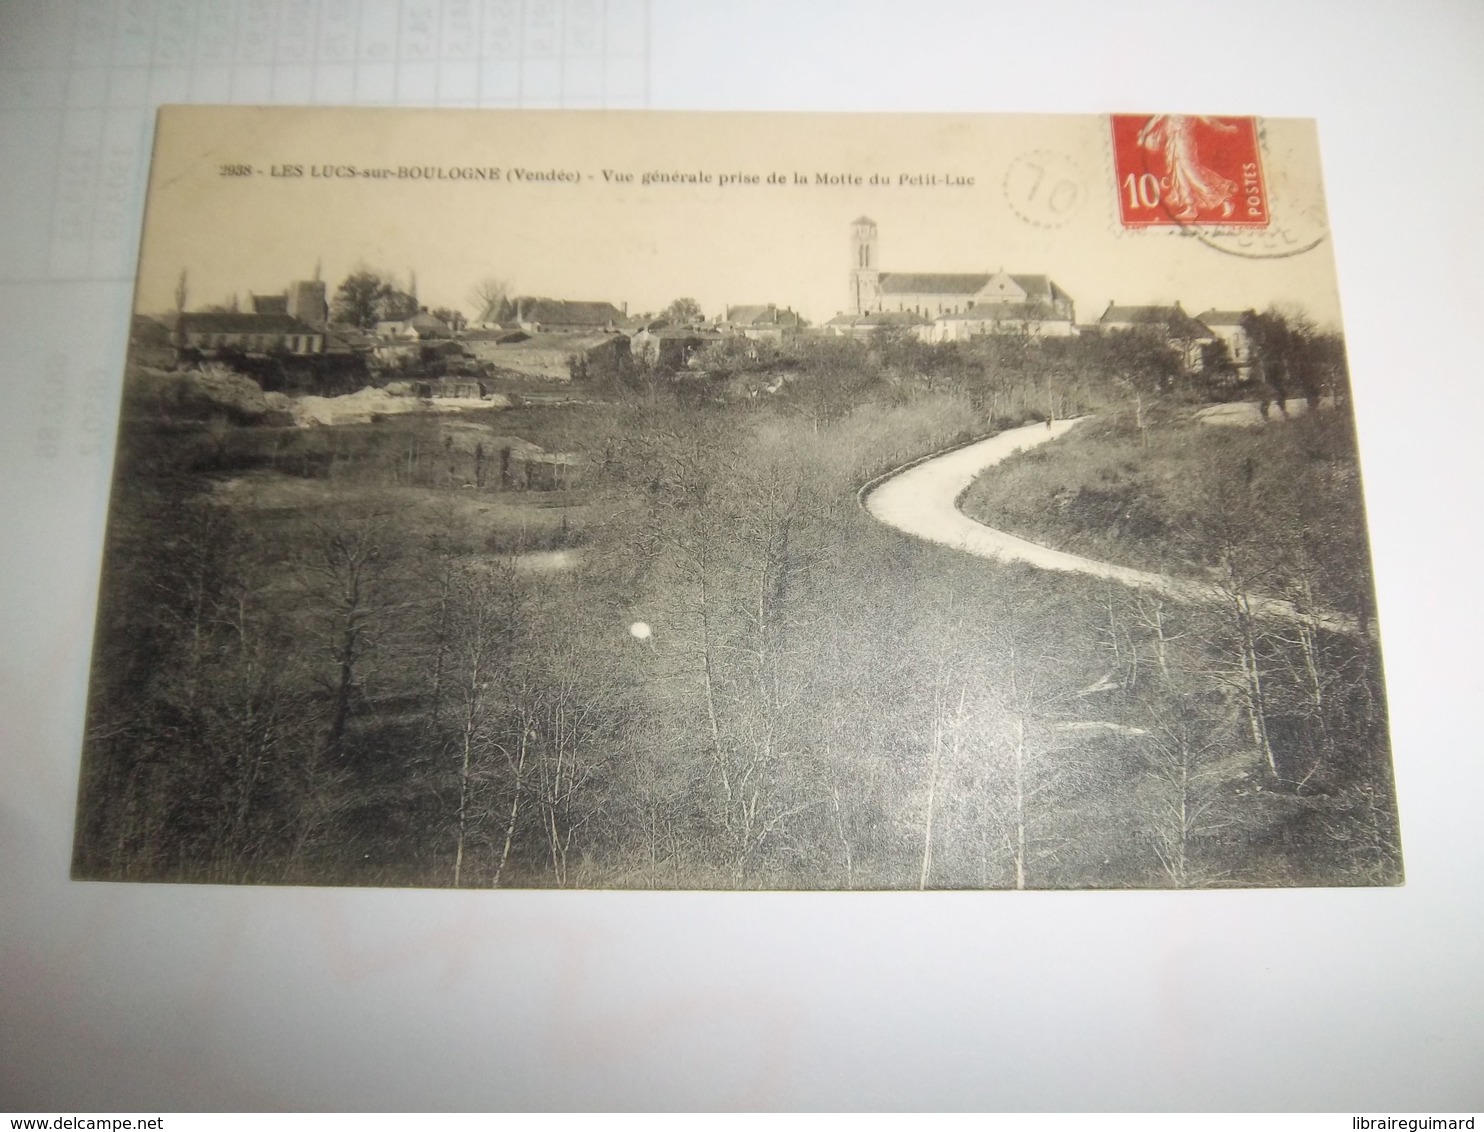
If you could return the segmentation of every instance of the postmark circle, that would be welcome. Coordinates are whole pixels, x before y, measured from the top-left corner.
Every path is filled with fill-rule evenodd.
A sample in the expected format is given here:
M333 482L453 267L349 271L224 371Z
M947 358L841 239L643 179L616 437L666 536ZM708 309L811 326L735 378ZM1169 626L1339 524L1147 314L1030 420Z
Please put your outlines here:
M1248 259L1277 259L1294 257L1312 251L1328 238L1327 224L1321 210L1313 208L1300 211L1280 221L1276 217L1266 228L1236 229L1191 225L1186 231L1207 247L1221 253Z
M1084 205L1087 195L1085 180L1076 162L1066 155L1054 151L1032 150L1015 158L1007 168L1003 181L1003 192L1007 205L1024 222L1041 228L1059 228L1071 221Z

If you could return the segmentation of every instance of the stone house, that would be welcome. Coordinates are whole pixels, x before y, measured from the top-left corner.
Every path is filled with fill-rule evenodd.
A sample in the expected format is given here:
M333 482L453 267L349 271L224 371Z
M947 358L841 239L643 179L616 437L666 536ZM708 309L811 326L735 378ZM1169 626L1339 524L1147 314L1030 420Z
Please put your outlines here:
M1099 329L1106 332L1148 331L1160 334L1179 358L1184 372L1190 374L1199 372L1205 364L1205 348L1217 341L1216 335L1205 325L1185 312L1178 301L1172 306L1155 305L1121 306L1111 301L1096 324Z
M325 348L325 331L323 327L315 327L286 313L184 312L176 316L172 340L177 350L192 349L207 355L233 349L252 356L281 353L296 355L314 355L323 353Z
M557 300L521 295L513 300L514 322L527 333L572 333L619 332L626 313L608 302Z
M1226 311L1209 309L1196 317L1214 336L1226 345L1230 357L1236 368L1238 380L1245 381L1250 380L1253 361L1251 340L1244 321L1254 311Z
M802 327L803 319L789 307L781 309L771 304L727 306L725 312L715 320L714 327L723 335L736 335L759 340L764 339L778 342L797 333Z

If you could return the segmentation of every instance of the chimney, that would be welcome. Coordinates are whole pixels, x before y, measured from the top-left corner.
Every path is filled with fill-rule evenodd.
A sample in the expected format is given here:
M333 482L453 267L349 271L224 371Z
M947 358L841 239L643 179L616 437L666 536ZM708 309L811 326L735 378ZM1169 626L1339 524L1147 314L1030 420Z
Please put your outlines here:
M621 312L626 319L628 315L628 304L626 300L621 303Z

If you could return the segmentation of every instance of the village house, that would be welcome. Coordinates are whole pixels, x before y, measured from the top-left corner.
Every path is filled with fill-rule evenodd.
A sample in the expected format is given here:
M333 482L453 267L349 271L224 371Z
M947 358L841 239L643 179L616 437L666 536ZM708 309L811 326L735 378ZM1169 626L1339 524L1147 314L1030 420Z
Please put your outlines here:
M825 323L823 329L829 337L866 337L879 330L898 330L910 332L920 337L930 329L932 324L923 316L913 311L875 311L862 314L839 314Z
M1205 325L1185 312L1178 301L1172 306L1155 305L1121 306L1111 301L1096 324L1099 329L1106 332L1151 331L1161 334L1180 359L1182 367L1187 374L1198 373L1205 365L1205 348L1217 341L1215 334Z
M232 312L183 312L176 317L172 338L177 350L194 350L204 354L214 354L226 349L253 355L284 353L295 355L311 355L324 353L326 332L288 314L267 314Z
M1254 311L1226 311L1211 309L1195 317L1218 339L1226 345L1231 361L1236 367L1238 381L1246 381L1250 379L1253 360L1251 339L1245 324L1245 319L1252 315Z
M407 319L377 321L375 328L376 337L386 340L413 342L451 338L454 332L445 321L430 313L425 307Z
M714 324L716 329L724 335L737 335L756 340L764 339L778 342L797 333L803 327L803 319L789 307L780 309L772 303L764 305L739 305L726 307L724 314L718 316Z
M1070 317L1054 315L1050 307L1041 302L984 302L966 309L937 316L925 336L930 341L958 341L986 334L1017 334L1034 338L1071 336L1077 332Z
M521 295L513 300L514 322L527 333L578 333L619 332L627 313L609 302L557 300Z
M877 224L863 215L851 224L851 264L849 274L849 310L841 314L858 318L875 313L895 312L915 314L932 327L918 332L928 340L954 340L984 333L1013 332L1047 336L1069 336L1076 333L1074 303L1069 295L1044 274L1016 274L1001 270L980 273L888 272L880 270ZM944 322L940 328L937 322L950 316L965 316Z
M644 324L630 339L631 354L635 361L652 369L675 370L689 367L700 352L707 346L723 339L723 334L713 327L672 325L662 319L656 319Z
M373 331L377 339L382 342L415 342L420 338L415 329L404 320L378 320L375 325Z
M281 293L249 296L250 312L236 310L182 311L171 319L170 341L177 351L192 350L206 355L228 350L253 355L280 353L295 355L318 355L326 352L328 309L325 284L319 280L294 281Z

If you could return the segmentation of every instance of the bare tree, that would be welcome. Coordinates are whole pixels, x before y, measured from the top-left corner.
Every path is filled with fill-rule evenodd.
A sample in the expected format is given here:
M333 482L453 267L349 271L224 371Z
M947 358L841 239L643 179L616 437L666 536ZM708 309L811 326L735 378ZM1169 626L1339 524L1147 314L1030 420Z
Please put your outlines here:
M920 861L917 884L920 891L929 887L933 869L934 822L939 793L945 773L945 761L949 768L956 768L962 757L966 719L967 687L962 678L955 680L946 663L940 662L936 669L932 686L928 764L928 777Z
M480 563L461 571L453 584L454 633L453 656L458 713L455 753L457 760L458 799L455 817L455 854L452 883L457 887L463 884L467 842L475 825L482 825L490 810L480 797L480 784L491 776L493 756L498 754L510 761L510 744L500 725L503 686L507 684L515 616L515 589L510 571ZM521 792L526 737L523 732L515 741L517 760L509 786L514 809L495 876L496 885L510 851Z
M475 312L474 323L495 323L504 321L509 317L508 310L510 302L510 287L507 281L497 276L490 275L482 278L471 287L468 296L469 309Z
M1095 639L1093 627L1083 623L1082 614L1093 614L1096 606L1071 602L1020 570L1005 570L998 575L994 595L978 613L984 622L978 634L979 676L984 682L982 717L975 730L982 735L993 783L989 814L996 825L1012 888L1023 889L1031 883L1033 866L1056 855L1061 841L1052 831L1061 825L1055 802L1060 795L1082 796L1087 770L1074 756L1083 727L1102 728L1106 720L1085 720L1088 702L1084 692L1101 682L1099 657L1084 645Z
M1148 833L1161 869L1171 885L1182 888L1208 881L1213 878L1199 867L1199 845L1202 838L1215 832L1208 817L1215 800L1215 790L1221 780L1221 772L1212 756L1217 746L1215 721L1201 715L1195 696L1151 701L1147 709L1151 726L1143 740L1146 774L1156 793L1148 817Z
M578 834L600 811L600 801L591 787L608 758L612 737L603 726L605 711L587 674L577 642L567 640L550 649L541 692L532 703L527 722L535 750L532 785L540 811L542 831L553 876L559 887L566 887L570 879L570 861Z
M384 515L339 518L316 526L314 542L299 559L300 576L311 614L319 623L332 660L332 674L324 681L329 690L331 707L324 742L325 751L342 756L344 740L361 663L373 644L372 631L389 598L382 588L387 553Z

